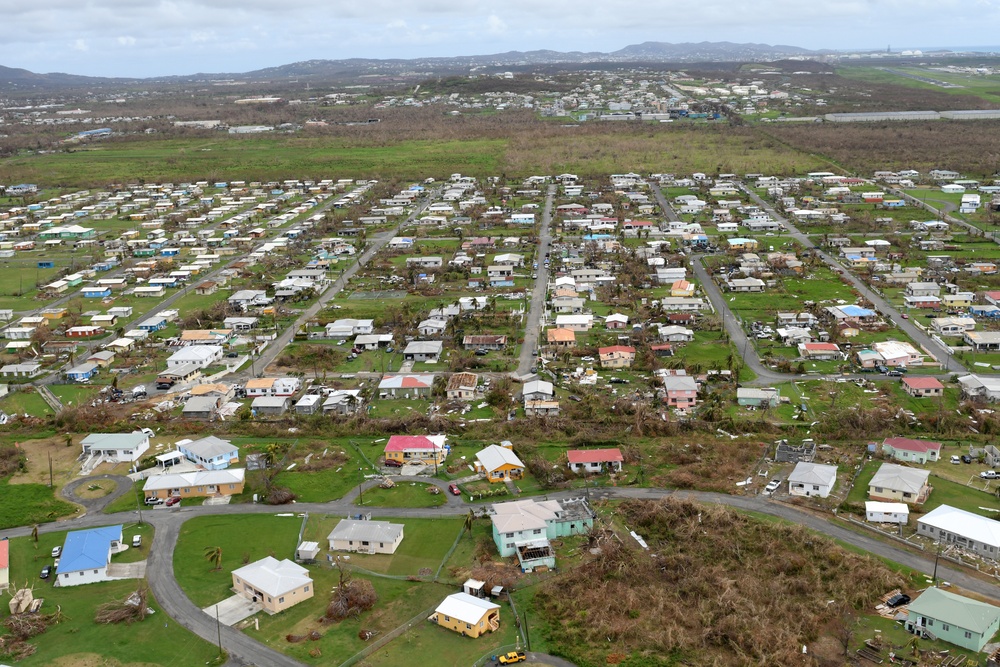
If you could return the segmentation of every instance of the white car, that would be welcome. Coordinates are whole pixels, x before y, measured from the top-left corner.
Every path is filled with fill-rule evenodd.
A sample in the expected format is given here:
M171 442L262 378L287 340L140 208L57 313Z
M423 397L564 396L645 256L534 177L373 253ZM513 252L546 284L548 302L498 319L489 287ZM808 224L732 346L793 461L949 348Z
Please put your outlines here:
M62 548L61 546L55 546L51 551L51 557L54 558L58 558L61 556Z
M773 479L765 486L764 493L768 495L773 494L780 487L782 483L780 479Z
M980 477L983 479L996 479L1000 478L1000 472L993 470L987 470L980 473Z

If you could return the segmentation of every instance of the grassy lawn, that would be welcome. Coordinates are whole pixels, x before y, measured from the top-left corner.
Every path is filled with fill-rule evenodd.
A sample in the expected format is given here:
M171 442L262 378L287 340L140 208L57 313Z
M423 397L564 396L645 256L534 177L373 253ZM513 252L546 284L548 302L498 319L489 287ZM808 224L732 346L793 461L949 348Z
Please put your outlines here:
M68 405L77 406L87 403L95 397L100 391L100 385L92 385L68 384L64 385L56 384L52 384L50 389L63 405L70 406Z
M38 484L10 484L6 479L0 482L0 529L31 525L37 523L48 523L62 517L74 514L78 510L77 506L65 501L55 498L53 490L46 485Z
M230 571L269 555L279 559L291 558L297 545L296 541L302 521L296 516L252 515L248 516L227 516L197 517L186 522L181 530L177 547L174 553L174 572L180 586L196 605L204 607L230 596L232 583ZM222 571L213 571L214 565L204 557L205 547L222 547ZM257 539L248 539L253 534Z
M387 489L379 487L372 488L363 493L364 507L434 507L443 505L447 501L444 493L434 493L430 490L439 488L420 482L400 481L392 488ZM359 501L355 503L361 505Z
M142 490L146 480L139 480L134 483L132 493L127 492L107 505L104 511L107 514L129 511L134 512L137 508L137 503L136 494L140 500L138 502L142 502L143 495ZM142 505L143 510L147 509L146 505ZM154 510L150 506L149 511Z
M369 412L369 417L374 418L388 418L404 416L414 411L420 414L426 414L432 403L430 400L418 400L398 398L398 399L387 398L383 399L373 400L370 405Z
M190 633L163 613L150 595L150 605L157 613L142 622L128 626L122 625L108 626L95 624L93 618L97 605L106 601L125 598L140 582L128 580L57 588L48 581L38 581L38 572L44 564L51 565L50 551L53 546L64 544L65 532L41 535L36 546L29 537L10 540L10 563L13 582L26 581L34 585L34 597L46 599L42 611L46 613L53 613L58 605L66 619L28 642L38 646L38 652L17 664L26 666L119 664L170 667L211 664L218 652L216 647ZM113 558L117 562L125 562L130 550ZM125 531L125 539L139 531L130 528ZM140 550L144 555L150 541L144 537L145 546Z
M40 395L35 392L11 392L0 401L0 409L9 415L20 414L25 414L36 417L46 417L53 414L52 410Z
M419 575L421 570L430 570L432 574L436 572L446 554L463 528L465 518L389 520L404 525L404 537L394 554L350 554L350 563L370 571L392 575L414 576ZM306 540L317 541L325 551L328 544L327 537L340 521L342 517L313 515L309 518L302 538ZM321 553L320 559L326 559Z

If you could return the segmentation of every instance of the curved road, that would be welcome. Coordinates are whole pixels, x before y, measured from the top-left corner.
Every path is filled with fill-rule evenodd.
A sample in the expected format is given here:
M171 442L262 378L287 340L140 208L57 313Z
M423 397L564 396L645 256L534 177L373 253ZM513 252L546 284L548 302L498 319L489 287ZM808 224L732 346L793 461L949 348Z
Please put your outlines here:
M144 518L155 527L156 531L147 564L147 577L150 587L163 610L178 623L209 642L216 643L218 636L215 621L192 603L178 585L173 573L172 557L183 522L196 516L276 513L293 509L297 512L343 515L357 510L355 491L342 499L327 503L305 503L281 507L258 505L199 506L177 509L158 509L144 513ZM618 487L591 490L590 495L596 498L630 498L654 500L671 494L701 502L727 505L738 509L764 513L803 525L822 534L863 549L872 554L929 574L935 569L933 559L842 527L822 517L762 496L748 497L705 492L673 491L663 489ZM261 644L249 636L224 625L221 629L223 647L228 651L232 664L284 667L299 667L301 663ZM463 515L471 509L477 511L490 507L489 503L466 504L450 496L446 505L435 508L385 508L379 513L392 518L431 518ZM968 590L1000 601L1000 587L947 564L938 564L940 577ZM75 519L39 526L41 533L108 525L117 521L102 514L89 514ZM21 537L30 535L30 526L0 532L0 537ZM580 491L552 493L549 498L580 496Z

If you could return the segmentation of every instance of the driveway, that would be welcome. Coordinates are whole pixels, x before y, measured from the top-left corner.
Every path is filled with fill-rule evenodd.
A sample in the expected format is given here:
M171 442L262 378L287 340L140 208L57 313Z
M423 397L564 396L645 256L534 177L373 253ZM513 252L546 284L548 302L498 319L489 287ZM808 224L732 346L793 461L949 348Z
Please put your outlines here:
M217 618L221 624L232 626L264 609L260 603L255 603L240 595L234 595L201 610L212 618Z
M146 575L146 560L129 563L110 563L107 570L109 577L117 579L143 579Z
M67 484L61 489L60 494L69 501L83 506L88 513L97 513L101 511L110 503L131 490L133 485L132 480L125 476L105 474L76 479ZM99 481L111 481L115 483L115 488L111 493L99 498L81 498L76 492L80 488Z

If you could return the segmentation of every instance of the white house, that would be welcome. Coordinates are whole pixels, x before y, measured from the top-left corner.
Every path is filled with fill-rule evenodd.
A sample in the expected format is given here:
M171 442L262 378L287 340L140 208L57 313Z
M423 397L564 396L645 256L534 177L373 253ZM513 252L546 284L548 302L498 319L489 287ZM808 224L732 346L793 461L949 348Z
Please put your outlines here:
M798 462L788 478L789 495L828 497L836 481L837 466L812 463Z
M110 462L133 462L139 459L149 448L149 436L141 432L114 434L97 433L88 435L82 442L83 454L101 458Z
M947 544L956 544L983 557L993 560L1000 560L1000 523L994 519L946 505L941 505L917 520L917 533L926 537Z
M224 347L217 345L192 345L180 349L169 357L166 361L168 370L186 364L191 364L199 369L203 369L222 360L224 353Z
M906 524L908 521L909 507L904 503L897 503L873 501L866 501L865 505L866 509L866 517L867 521L875 523L885 523Z
M122 535L123 525L118 525L68 532L56 570L55 585L61 587L79 585L111 580L108 570L113 554L125 549L122 545Z

